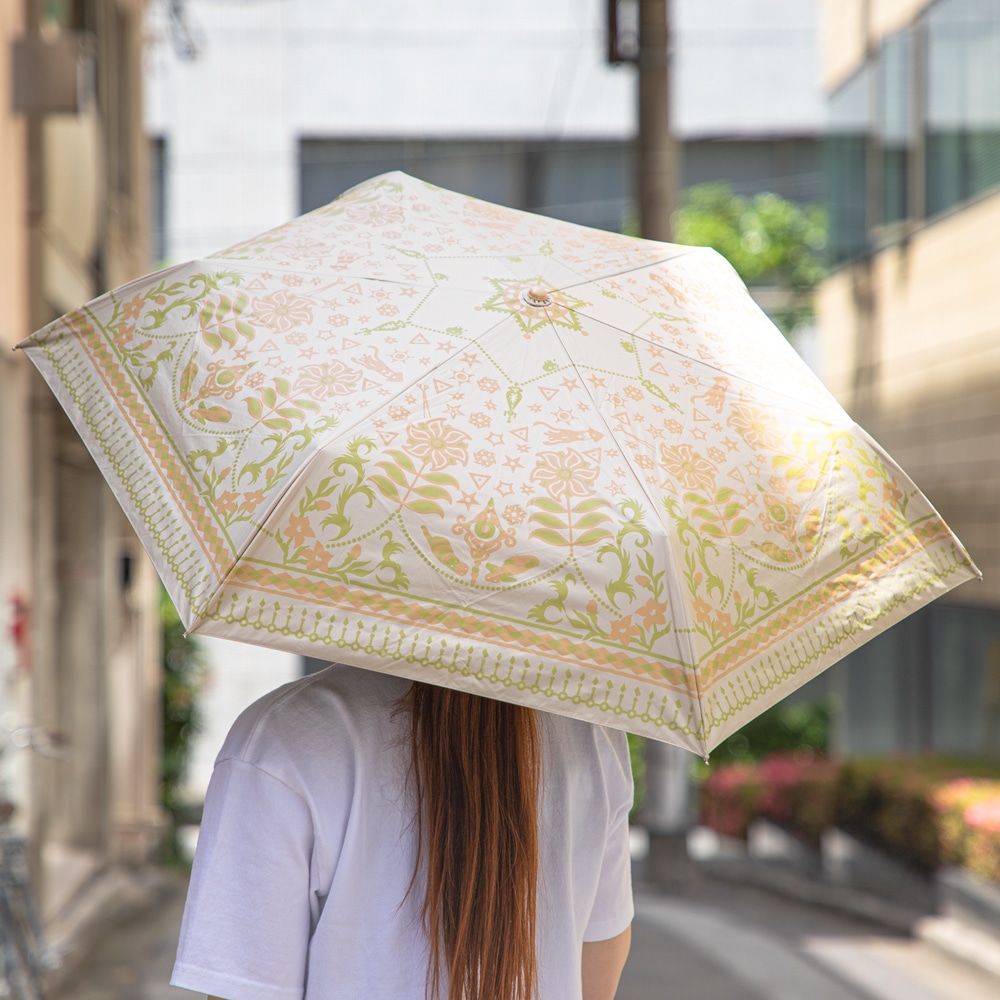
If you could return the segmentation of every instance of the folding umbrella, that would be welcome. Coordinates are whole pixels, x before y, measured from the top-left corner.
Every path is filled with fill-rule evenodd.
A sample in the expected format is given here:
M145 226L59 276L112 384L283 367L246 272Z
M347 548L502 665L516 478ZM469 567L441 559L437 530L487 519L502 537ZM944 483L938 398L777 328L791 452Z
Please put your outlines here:
M711 250L642 241L499 207L392 172L357 186L329 205L225 251L132 281L52 323L21 343L72 418L153 559L188 630L333 659L626 729L704 754L758 713L866 640L979 571L939 515L889 456L849 417L756 306L730 266Z

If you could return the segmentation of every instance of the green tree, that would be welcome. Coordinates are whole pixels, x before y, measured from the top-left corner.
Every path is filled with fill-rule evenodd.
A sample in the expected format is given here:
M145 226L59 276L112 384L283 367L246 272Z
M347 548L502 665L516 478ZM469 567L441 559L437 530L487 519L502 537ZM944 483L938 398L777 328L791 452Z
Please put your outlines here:
M195 639L185 635L185 629L173 604L165 591L161 591L161 619L163 654L163 676L161 698L162 724L161 781L161 803L175 822L179 807L178 790L188 767L193 739L200 729L201 721L198 701L204 680L205 668L203 657ZM164 849L168 859L180 860L180 853L174 828Z
M749 198L736 195L728 183L717 182L693 186L685 191L682 206L674 215L674 239L679 243L712 247L727 258L747 285L776 287L785 293L783 303L769 310L769 315L788 337L812 319L814 291L826 273L825 252L827 233L827 218L824 208L814 205L801 205L766 191Z

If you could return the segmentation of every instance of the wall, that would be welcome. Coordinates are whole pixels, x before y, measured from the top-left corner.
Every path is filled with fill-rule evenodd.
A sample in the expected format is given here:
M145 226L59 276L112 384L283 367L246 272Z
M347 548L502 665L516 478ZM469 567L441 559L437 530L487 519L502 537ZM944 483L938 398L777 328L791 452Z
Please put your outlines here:
M158 799L159 739L158 584L116 502L46 386L23 355L9 349L32 331L111 284L136 276L147 268L148 169L140 115L142 2L130 0L45 4L31 0L0 0L0 720L4 726L36 726L67 741L57 758L23 751L4 758L0 788L17 806L16 821L29 838L47 916L66 915L74 896L85 913L91 880L119 862L146 861L157 848L163 825ZM83 29L96 41L96 99L77 110L27 114L14 108L10 93L12 40L42 30L46 38Z

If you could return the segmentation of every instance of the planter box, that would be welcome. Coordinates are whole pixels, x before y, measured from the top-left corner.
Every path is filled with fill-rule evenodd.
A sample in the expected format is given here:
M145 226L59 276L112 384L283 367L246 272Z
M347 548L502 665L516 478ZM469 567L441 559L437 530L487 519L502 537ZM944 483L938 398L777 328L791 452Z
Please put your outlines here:
M822 866L819 853L801 840L775 824L763 819L757 819L749 826L747 838L747 853L755 860L766 862L780 863L798 874L813 876L821 874Z
M863 843L838 828L832 828L823 833L821 844L822 869L824 877L831 882L867 891L902 905L919 909L928 913L937 910L935 883L878 850Z
M1000 945L1000 887L962 869L950 867L942 869L935 875L941 914L973 926L996 939Z

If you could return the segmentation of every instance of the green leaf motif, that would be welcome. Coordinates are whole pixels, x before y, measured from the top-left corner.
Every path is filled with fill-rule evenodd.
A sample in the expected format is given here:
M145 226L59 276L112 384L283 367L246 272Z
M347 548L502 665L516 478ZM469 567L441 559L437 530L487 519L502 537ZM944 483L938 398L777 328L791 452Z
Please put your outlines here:
M393 459L399 467L411 473L415 472L415 467L409 455L402 451L390 449L386 451Z
M231 421L232 417L231 412L220 406L212 406L210 407L202 405L194 408L191 412L192 418L199 422L227 423Z
M407 479L405 474L399 465L389 462L380 462L376 464L384 470L387 476L400 486L407 486Z
M611 532L606 529L590 529L592 530L586 531L575 539L575 544L580 545L593 545L605 540L611 536Z
M441 487L431 484L416 487L414 491L420 496L429 499L435 499L450 500L451 496L449 492Z
M508 557L498 566L491 564L487 564L488 572L485 577L486 581L492 583L513 583L518 575L536 568L539 564L539 559L534 556L522 554Z
M444 511L440 504L429 500L416 500L403 505L417 514L434 514L443 517Z
M567 547L570 545L569 541L562 536L547 528L539 528L532 531L528 537L537 538L547 544L559 547Z
M592 528L598 525L606 522L610 519L608 515L600 512L594 512L577 519L574 523L574 528L577 530ZM609 536L611 532L606 532Z
M552 513L564 513L563 505L547 497L537 497L529 501L529 506L537 507L544 511Z
M179 387L179 391L181 402L186 401L190 398L194 382L197 376L199 369L197 364L192 357L185 367L180 380Z
M530 515L530 520L549 528L568 530L569 526L564 517L558 517L553 514L538 512Z
M394 502L398 503L401 499L397 488L393 481L384 476L375 475L370 477L369 481L375 485L380 492Z

